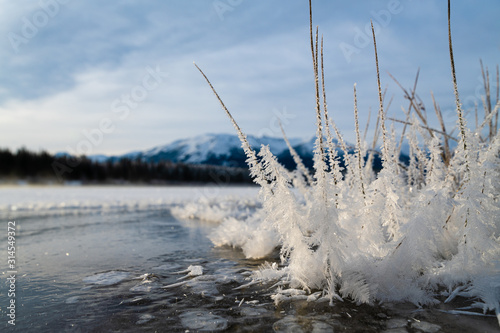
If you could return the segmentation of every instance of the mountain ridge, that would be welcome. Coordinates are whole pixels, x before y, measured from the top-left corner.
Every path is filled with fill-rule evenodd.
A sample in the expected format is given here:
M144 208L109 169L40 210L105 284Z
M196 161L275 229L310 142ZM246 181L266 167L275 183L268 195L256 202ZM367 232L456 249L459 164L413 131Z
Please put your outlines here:
M109 156L108 160L117 160L125 158L150 162L170 161L176 163L213 165L231 167L247 167L245 154L241 147L241 143L237 135L229 134L208 133L192 137L178 139L166 144L156 146L152 148L139 151L134 151L116 156ZM276 155L279 159L290 155L286 143L283 138L271 137L265 136L259 137L248 134L247 138L251 146L256 150L260 150L261 145L269 145L271 152ZM309 140L298 138L289 139L291 146L304 153L299 153L302 157L312 157L312 152L314 148L315 137ZM88 158L96 162L102 162L107 160L104 155L89 155Z
M178 139L166 144L143 150L131 152L116 156L92 155L86 157L92 161L99 163L110 161L118 161L123 159L136 160L143 162L156 163L166 161L191 165L206 165L226 167L247 168L246 156L237 135L220 133L208 133L186 138ZM275 137L247 135L248 142L254 150L259 151L262 145L269 145L271 151L277 158L279 162L289 170L294 170L296 166L284 139ZM309 139L295 138L289 138L290 143L302 160L306 167L313 168L313 153L316 140L316 136ZM381 162L379 154L375 152L373 166L374 170L380 170ZM333 139L339 158L344 155L338 144L337 140ZM354 145L347 143L348 153L354 153ZM406 154L403 152L399 159L405 163ZM343 166L343 160L340 165Z

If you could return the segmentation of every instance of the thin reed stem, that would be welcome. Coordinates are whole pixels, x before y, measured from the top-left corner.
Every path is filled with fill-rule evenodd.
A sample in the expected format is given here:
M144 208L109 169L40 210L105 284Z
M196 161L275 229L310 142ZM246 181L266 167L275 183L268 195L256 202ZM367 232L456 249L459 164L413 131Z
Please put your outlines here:
M311 185L313 182L308 169L304 165L302 160L296 151L291 144L282 126L281 121L278 121L283 137L292 157L297 166L297 169L303 174L306 179L307 183L307 185Z
M499 67L497 64L496 69L496 101L497 105L500 100L500 76ZM495 126L494 124L495 131L495 135L497 134L498 130L498 123L499 115L497 112L495 119Z
M453 84L456 105L461 137L463 142L463 148L465 156L465 162L467 173L469 172L468 151L467 147L466 130L466 126L459 95L455 67L453 52L452 40L451 31L451 7L450 0L448 0L448 29L449 49L451 68Z
M324 72L323 51L323 37L321 40L321 77L323 97L323 106L325 121L325 131L327 135L327 138L330 151L333 152L334 148L330 130L330 125L331 125L338 139L342 149L347 156L348 152L347 147L340 132L337 127L334 120L329 117L326 99L326 91L324 78L325 78ZM332 158L331 163L332 170L336 166Z
M316 181L321 183L323 200L326 208L328 205L328 197L325 184L326 183L325 164L325 152L323 140L322 119L320 101L319 80L318 57L318 26L316 29L316 37L314 42L312 26L312 5L311 0L309 0L310 22L310 32L311 50L315 82L316 104L317 128L317 134L318 145L316 148L319 155L320 161L315 172Z
M366 164L365 165L370 167L371 168L373 167L373 163L374 153L379 151L376 148L380 133L380 129L379 125L380 121L380 114L378 111L377 116L377 118L375 127L375 131L373 137L371 149L369 149L369 153Z
M366 139L369 127L371 115L371 107L369 110L366 124L363 135L363 142L366 142Z
M427 126L423 125L417 125L420 127L429 131L438 133L452 140L457 141L459 141L458 140L449 135L445 132L431 128ZM390 117L387 118L387 119L392 121L407 125L412 125L412 123L410 122L405 121Z
M387 132L385 124L385 117L383 105L382 89L381 88L380 76L378 58L375 33L374 30L373 23L371 20L371 26L373 38L375 55L375 60L377 76L377 80L379 100L379 116L382 134L383 144L384 158L387 159L389 158L389 151L387 141Z
M267 180L263 178L264 170L257 157L255 152L249 143L247 138L235 120L230 112L225 105L213 86L208 78L198 65L194 63L195 66L203 76L218 100L226 114L235 128L241 141L246 154L250 161L253 166L259 170L258 174L261 175L256 179L257 183L263 187L267 187ZM270 189L270 193L274 194L273 189Z
M319 88L318 53L318 27L316 30L316 42L314 42L314 38L312 24L312 5L311 0L309 0L310 36L311 51L313 63L314 75L315 81L316 103L317 127L317 135L319 143L319 147L318 147L320 155L323 161L325 160L325 155L323 142L322 123L321 117L320 96Z
M354 110L355 122L356 142L357 158L359 175L358 175L360 183L361 191L363 198L365 206L367 205L366 200L365 186L364 185L362 171L362 162L361 141L359 127L358 111L357 102L357 98L356 85L355 83L353 88L354 102Z
M399 82L398 80L389 73L388 72L389 75L403 91L405 95L406 98L409 99L411 105L422 122L425 126L428 126L426 114L422 112L422 108L417 104L415 103L415 99L416 95L414 94L415 90L413 90L411 96L408 92ZM429 134L433 137L434 135L431 130L430 132L429 130ZM417 74L417 79L418 77L418 72ZM415 83L415 88L416 86L416 81Z
M443 135L444 148L443 149L442 156L445 166L448 166L451 159L451 153L449 143L449 135ZM443 133L447 133L441 110L438 104L435 99L434 95L431 90L431 95L433 103L434 108L438 119ZM454 138L451 139L455 140Z
M417 73L415 79L413 88L411 92L410 103L407 110L406 115L406 121L409 121L413 104L413 100L415 99L417 85L419 76L420 68L418 68ZM406 132L407 125L406 124L403 128L398 146L398 154L399 154L401 150L404 137L404 136Z
M499 112L500 102L499 100L497 103L490 114L484 119L481 125L477 126L476 133L480 133L482 130L486 125L486 124L490 123L493 118L493 117L497 116ZM494 138L490 138L490 143L493 139Z
M485 119L492 112L492 108L490 92L491 92L490 87L490 83L489 72L488 67L484 68L482 60L480 59L481 72L482 74L484 89L485 93L485 97L483 101L483 105L485 112ZM490 141L491 141L494 135L493 122L492 118L491 120L490 118L489 125L489 135L488 137Z
M313 64L314 76L315 81L316 109L317 121L318 139L320 142L320 150L323 156L322 133L322 126L320 104L319 79L318 68L317 42L318 36L318 30L316 30L316 43L314 42L314 38L312 24L312 5L311 0L309 0L310 22L310 38L311 52Z
M323 140L323 126L322 121L320 96L319 81L319 67L318 56L319 58L318 51L318 37L319 33L318 31L318 27L316 27L315 42L315 49L313 49L314 67L315 82L316 98L316 104L317 126L317 131L319 143L320 154L323 161L325 160L325 154L326 156Z

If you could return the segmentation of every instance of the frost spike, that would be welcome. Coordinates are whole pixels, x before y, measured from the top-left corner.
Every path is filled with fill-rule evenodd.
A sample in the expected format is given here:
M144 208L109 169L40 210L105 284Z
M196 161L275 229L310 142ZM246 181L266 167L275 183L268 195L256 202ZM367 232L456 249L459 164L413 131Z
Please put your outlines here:
M250 168L255 172L255 176L256 182L260 185L265 188L269 188L272 194L274 194L272 190L268 187L267 181L264 177L264 171L256 156L255 152L250 145L245 134L244 134L235 120L225 105L208 78L200 68L194 63L195 66L200 72L203 76L217 98L238 133L238 136L241 142L246 155L249 159Z
M453 84L456 105L458 118L460 129L460 135L462 139L463 144L463 148L465 156L465 160L466 172L470 173L469 167L468 154L466 134L466 126L461 104L459 96L455 67L454 60L452 43L451 28L451 7L450 0L448 0L448 29L449 49L451 68Z

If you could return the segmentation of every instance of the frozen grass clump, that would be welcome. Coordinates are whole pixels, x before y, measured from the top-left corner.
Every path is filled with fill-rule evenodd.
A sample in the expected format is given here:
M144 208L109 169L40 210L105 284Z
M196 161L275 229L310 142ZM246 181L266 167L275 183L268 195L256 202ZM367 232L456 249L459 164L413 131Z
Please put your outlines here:
M238 219L246 219L249 215L253 215L253 211L259 209L260 205L255 199L249 199L230 196L219 196L213 197L207 196L203 196L197 200L185 200L178 203L174 206L170 208L170 212L176 217L183 220L195 219L216 224L220 223L230 217Z
M406 114L405 130L400 139L386 124L379 74L376 41L373 33L379 94L378 131L382 138L381 154L384 167L376 175L373 171L371 154L365 162L367 148L360 135L354 86L354 111L357 140L355 154L345 154L345 170L341 170L337 149L346 150L343 139L334 122L328 115L324 83L322 46L319 52L317 31L314 39L311 18L310 34L316 93L317 138L314 153L314 169L308 171L290 146L298 168L292 172L281 166L266 145L258 153L252 150L240 128L215 91L218 99L237 130L247 157L252 176L261 187L260 194L262 209L245 221L227 220L214 238L217 245L225 243L244 248L254 246L253 251L244 251L250 257L262 256L273 249L268 247L256 252L255 247L269 242L260 236L260 242L252 243L252 239L229 237L250 228L249 234L266 234L279 241L282 265L267 265L254 274L255 281L274 281L278 287L273 298L276 302L298 299L335 301L349 298L359 303L390 302L412 302L418 306L429 305L463 296L478 300L472 305L486 312L491 310L500 319L500 135L498 131L498 67L496 103L491 103L489 73L483 74L485 80L484 121L473 130L467 126L461 107L455 75L450 28L449 33L450 58L457 111L458 138L446 132L439 107L435 102L435 110L442 129L431 129L413 92L404 92L411 102ZM401 165L398 159L402 139L406 139L410 147L409 165ZM449 139L459 142L454 150L450 149Z
M233 217L225 218L221 224L213 231L209 235L210 240L217 246L230 246L241 249L247 258L263 258L270 254L274 249L280 245L278 234L271 224L267 223L261 212L255 212L253 215L245 219L241 219Z

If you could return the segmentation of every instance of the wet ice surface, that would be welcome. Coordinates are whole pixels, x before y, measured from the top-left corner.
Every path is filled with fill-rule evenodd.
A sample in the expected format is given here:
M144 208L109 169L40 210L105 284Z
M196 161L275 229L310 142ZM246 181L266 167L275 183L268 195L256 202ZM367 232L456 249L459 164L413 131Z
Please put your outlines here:
M109 271L111 272L101 273L87 277L83 279L83 282L87 284L104 285L111 285L116 284L126 279L130 274L127 272L123 272Z
M62 189L47 195L52 199L45 203L40 199L37 205L45 208L38 214L36 208L30 208L29 192L13 193L23 202L6 204L0 214L18 222L18 265L19 269L17 301L19 305L17 314L16 331L23 332L195 332L201 331L262 332L444 332L468 331L497 332L496 319L463 317L428 309L417 310L413 305L359 306L348 301L337 302L332 306L325 302L294 301L275 306L270 296L273 292L270 285L257 284L241 288L250 282L249 277L265 260L248 260L238 251L228 248L214 248L207 236L215 225L197 220L174 218L167 203L152 206L146 201L139 205L133 204L134 195L106 189L102 192L85 191L85 199L78 198L75 188L66 193ZM76 202L87 202L90 208L54 209L57 200L69 197ZM191 197L198 189L182 190L182 196ZM138 197L147 198L145 190L140 189ZM36 198L45 197L36 188ZM216 216L214 208L209 215ZM12 210L13 206L25 208ZM173 192L172 197L180 197ZM266 260L276 261L275 257Z
M222 331L227 329L228 325L228 320L220 316L215 315L208 311L194 310L196 311L185 311L178 316L180 317L182 326L186 328L195 330L216 331Z

